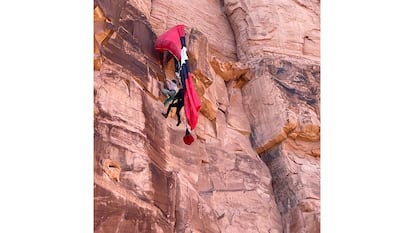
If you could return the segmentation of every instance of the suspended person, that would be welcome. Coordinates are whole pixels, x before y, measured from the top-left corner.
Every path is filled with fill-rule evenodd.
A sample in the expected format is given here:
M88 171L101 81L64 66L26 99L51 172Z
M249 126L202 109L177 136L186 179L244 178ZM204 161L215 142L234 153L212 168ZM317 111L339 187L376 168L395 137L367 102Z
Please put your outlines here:
M181 122L180 112L182 108L184 105L184 89L182 88L180 88L174 97L171 103L168 108L166 113L163 112L162 114L166 119L172 107L176 107L176 113L178 120L176 126L179 126Z

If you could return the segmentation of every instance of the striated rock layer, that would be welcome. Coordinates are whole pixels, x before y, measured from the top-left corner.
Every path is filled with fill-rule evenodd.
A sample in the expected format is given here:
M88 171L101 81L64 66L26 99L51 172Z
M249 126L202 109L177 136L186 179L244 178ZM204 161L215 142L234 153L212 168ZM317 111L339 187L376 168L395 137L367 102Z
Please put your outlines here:
M319 1L285 0L277 1L215 0L191 2L179 0L95 0L94 25L94 232L285 232L320 232L320 107L319 24ZM184 145L185 123L177 127L174 113L166 119L162 116L164 96L160 93L165 81L174 77L174 65L171 57L155 52L153 45L157 36L176 24L185 24L189 59L196 89L202 103L198 126L192 133L197 138L192 145Z

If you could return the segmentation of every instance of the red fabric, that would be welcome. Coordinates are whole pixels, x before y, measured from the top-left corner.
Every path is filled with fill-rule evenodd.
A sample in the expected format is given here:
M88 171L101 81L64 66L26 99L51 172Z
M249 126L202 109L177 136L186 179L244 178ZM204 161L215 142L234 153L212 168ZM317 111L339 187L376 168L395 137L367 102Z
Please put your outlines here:
M186 82L186 90L184 94L184 107L187 121L190 126L192 130L196 127L198 119L198 112L201 107L201 104L198 96L193 85L191 73L189 71L188 76L188 77L185 82Z
M184 25L176 25L161 35L159 36L155 42L154 47L156 50L161 52L168 51L175 56L178 61L182 60L181 59L181 45L180 36L184 36Z
M189 145L193 144L191 143L194 142L194 138L187 129L186 131L186 134L183 138L184 143L188 145Z
M180 37L184 37L185 35L184 25L177 25L176 28L177 26L177 30Z

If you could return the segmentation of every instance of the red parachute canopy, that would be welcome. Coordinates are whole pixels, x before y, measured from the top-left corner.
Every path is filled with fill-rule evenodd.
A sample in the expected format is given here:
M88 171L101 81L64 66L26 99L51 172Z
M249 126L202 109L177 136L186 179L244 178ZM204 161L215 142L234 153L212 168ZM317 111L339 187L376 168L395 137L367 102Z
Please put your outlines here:
M175 56L178 61L182 60L181 59L181 50L182 46L181 44L180 37L184 37L185 36L184 25L176 25L158 37L154 45L155 49L161 52L168 51Z
M188 72L188 76L186 79L186 90L184 94L184 106L186 118L189 125L192 130L196 127L198 120L198 112L201 106L201 104L192 82L192 76L190 72Z

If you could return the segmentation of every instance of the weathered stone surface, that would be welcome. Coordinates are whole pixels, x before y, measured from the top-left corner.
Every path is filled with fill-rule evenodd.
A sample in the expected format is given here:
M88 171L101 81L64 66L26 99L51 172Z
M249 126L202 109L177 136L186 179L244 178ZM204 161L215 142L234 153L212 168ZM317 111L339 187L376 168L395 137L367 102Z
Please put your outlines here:
M227 81L234 80L239 78L243 75L245 75L249 72L249 68L245 65L239 62L234 62L228 61L224 62L215 57L214 56L211 60L211 65L214 70L223 80Z
M262 158L266 163L271 171L273 177L272 181L278 206L283 220L285 232L320 232L320 163L319 159L309 155L308 148L304 151L296 147L297 141L289 139L283 142L276 148L262 154Z
M258 152L261 153L277 145L289 136L302 138L304 140L315 141L319 141L320 133L319 124L319 102L320 97L319 84L319 70L314 71L316 78L311 72L315 65L296 65L283 59L276 59L267 58L257 61L253 61L254 67L251 72L253 79L243 87L243 101L246 106L247 115L250 121L254 126L252 138L253 144Z
M179 0L172 1L148 0L95 0L94 101L94 232L296 232L320 232L320 148L319 85L320 81L319 60L319 1L286 0L276 3L267 1L223 0L190 2ZM185 24L189 59L195 87L202 103L197 129L191 132L196 139L191 145L184 144L185 120L177 128L176 117L173 113L166 119L162 116L164 96L160 92L165 80L174 76L174 64L170 56L156 52L152 47L156 37L175 24Z
M218 223L222 232L234 232L235 230L247 232L268 232L272 230L275 232L282 232L282 227L281 218L277 206L270 199L274 198L270 184L271 178L265 165L257 156L254 150L248 146L248 136L242 137L239 132L229 128L223 130L223 134L227 136L226 140L206 143L206 149L209 156L208 163L203 163L198 185L201 195L212 207L216 212ZM217 119L224 118L224 114L220 113L221 117Z
M103 170L112 180L119 181L120 178L121 168L118 162L108 159L104 159L102 162L102 168Z
M307 1L284 0L275 2L264 0L249 1L247 0L224 0L224 9L227 16L233 29L237 43L237 52L238 58L242 61L246 61L252 58L273 56L278 55L288 55L304 57L315 60L319 60L319 47L320 39L319 34L320 30L319 7L319 0Z
M155 232L159 233L174 232L170 222L162 213L159 209L155 208L153 205L143 201L133 195L129 194L129 191L121 188L109 182L103 180L99 177L95 177L94 192L94 196L95 200L94 205L94 226L95 232L134 232L136 228L140 232Z
M228 126L238 131L243 134L248 135L250 135L251 131L250 127L250 123L245 112L243 103L242 94L240 88L231 87L236 83L234 82L230 82L228 86L229 96L229 106L226 112L226 117Z
M295 59L276 57L272 58L254 59L250 60L252 79L243 86L242 92L244 108L252 129L251 137L252 145L268 165L273 178L273 187L278 206L281 212L284 232L319 232L320 226L319 200L320 194L319 189L320 185L319 166L320 149L319 145L320 135L319 105L320 101L319 90L319 68L312 60L300 63Z
M242 88L243 104L252 129L251 137L252 145L261 156L268 166L272 175L272 182L277 204L280 209L283 223L283 232L319 232L320 219L319 208L320 199L319 184L320 131L319 108L320 101L319 40L319 1L296 1L286 0L271 4L266 1L224 0L224 9L235 34L238 58L250 68L250 80Z

